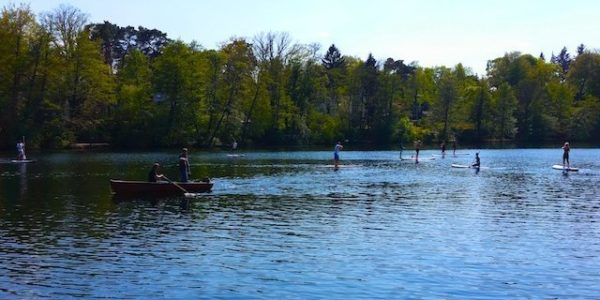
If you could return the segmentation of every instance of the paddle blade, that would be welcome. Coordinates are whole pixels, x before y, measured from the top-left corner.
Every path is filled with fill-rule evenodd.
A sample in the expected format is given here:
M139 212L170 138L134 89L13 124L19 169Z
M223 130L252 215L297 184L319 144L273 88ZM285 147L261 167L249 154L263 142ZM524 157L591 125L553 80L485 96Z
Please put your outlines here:
M203 196L203 194L201 193L191 193L187 192L189 193L184 193L184 197L187 198L198 198Z

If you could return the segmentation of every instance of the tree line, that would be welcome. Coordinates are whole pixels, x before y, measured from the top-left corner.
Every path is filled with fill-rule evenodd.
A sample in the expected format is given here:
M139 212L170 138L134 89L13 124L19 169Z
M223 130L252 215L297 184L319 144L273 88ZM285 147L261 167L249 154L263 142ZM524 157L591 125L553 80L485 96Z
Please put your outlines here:
M28 147L61 148L76 142L107 142L118 147L163 147L185 145L212 147L231 144L235 140L241 145L267 146L290 145L330 145L338 140L374 146L405 145L417 139L433 144L457 140L463 143L507 142L532 144L554 141L600 142L600 53L579 45L575 54L569 53L566 47L548 60L541 54L537 56L514 52L489 60L485 76L478 76L461 64L451 67L425 67L392 58L378 60L371 54L365 60L344 54L333 44L322 51L318 44L296 44L287 33L274 32L260 33L251 38L231 38L215 49L207 49L195 42L188 43L170 39L160 30L141 27L121 27L107 21L97 24L88 23L87 15L75 7L62 5L53 11L36 16L27 5L8 5L3 8L0 23L0 147L9 148L26 135Z

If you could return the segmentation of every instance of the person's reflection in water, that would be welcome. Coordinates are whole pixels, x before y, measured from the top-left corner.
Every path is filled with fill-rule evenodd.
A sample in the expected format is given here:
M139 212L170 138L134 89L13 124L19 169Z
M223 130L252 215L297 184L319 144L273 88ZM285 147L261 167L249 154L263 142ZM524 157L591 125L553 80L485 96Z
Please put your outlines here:
M181 211L189 212L190 210L190 199L186 198L184 199L182 199L180 203L180 208L183 210Z
M27 192L27 164L25 163L19 163L18 166L19 182L20 190L19 188L21 198L25 198L24 197Z

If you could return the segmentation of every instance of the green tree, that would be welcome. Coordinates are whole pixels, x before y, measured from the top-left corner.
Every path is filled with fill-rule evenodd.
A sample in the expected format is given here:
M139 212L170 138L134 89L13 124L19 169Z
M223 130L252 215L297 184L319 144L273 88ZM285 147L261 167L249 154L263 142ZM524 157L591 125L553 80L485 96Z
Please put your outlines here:
M571 56L568 52L566 47L564 47L561 51L558 56L556 56L552 55L551 60L550 62L559 66L559 70L560 70L559 74L560 78L564 81L569 71L570 66L572 62L572 60Z
M221 50L225 59L225 63L223 67L223 81L220 85L222 91L219 103L218 115L215 125L210 133L209 145L213 145L215 137L219 137L223 140L233 140L241 135L241 130L244 118L240 99L247 99L250 92L251 80L251 72L256 64L251 45L242 39L236 39L223 46ZM220 132L221 128L225 128L225 132Z
M167 38L167 34L155 29L149 29L139 26L137 29L131 26L123 27L118 26L107 21L103 23L90 24L85 27L90 31L90 38L95 41L101 41L101 47L105 62L111 66L115 72L118 72L124 63L125 56L132 50L136 49L140 51L149 58L156 58L167 45L172 41Z
M72 113L81 106L80 86L82 82L81 72L82 62L77 51L79 37L87 20L87 16L78 9L72 6L62 5L52 12L44 15L46 26L52 37L51 41L56 51L59 66L56 66L59 76L53 84L54 89L51 97L62 110L62 120L64 129L72 132ZM63 141L67 143L71 141Z
M555 68L552 64L548 64L530 55L522 55L519 53L512 53L504 56L503 58L497 59L488 67L488 71L491 75L490 80L493 86L497 86L503 82L507 82L513 89L518 102L517 119L517 139L522 142L538 142L542 140L547 136L549 123L547 117L546 108L548 100L546 85L552 78L556 78L557 73Z
M26 101L21 123L27 136L27 141L28 147L37 147L44 139L44 130L49 127L46 124L48 120L48 111L53 111L45 105L48 92L48 86L57 62L55 52L50 46L51 39L51 35L43 24L36 24L33 33L32 41L29 46L29 51L31 59L31 71L27 79L25 97Z
M578 101L590 96L600 98L600 53L584 52L576 57L575 61L572 63L570 71L568 75L568 81L576 87L576 91L575 100Z
M437 84L439 91L437 101L435 102L434 113L435 120L442 123L440 140L447 140L452 119L452 115L451 114L454 106L458 100L459 92L456 75L449 69L445 68L439 68L437 76Z
M353 84L351 88L351 105L350 128L352 129L351 138L366 141L374 137L370 134L375 132L375 128L378 106L380 104L377 99L379 86L378 83L378 69L377 62L370 53L368 58L352 69Z
M196 51L179 40L165 47L162 54L152 62L154 99L158 106L157 122L162 126L163 145L176 145L187 144L193 141L195 129L195 119L193 106L200 101L201 93L204 83L198 73L198 59Z
M411 94L409 91L411 86L410 83L415 76L417 67L413 65L406 65L403 60L395 60L392 58L388 58L383 65L383 71L380 75L381 95L382 100L386 101L387 109L383 126L380 128L381 132L387 136L388 142L395 138L401 138L402 136L394 133L394 130L398 128L397 124L402 116L406 116L407 120L410 112L411 102L410 98Z
M492 130L493 125L491 124L492 114L490 87L489 86L487 80L481 79L478 83L471 88L469 90L466 97L472 106L470 114L470 120L474 125L475 135L474 137L475 141L479 143L483 141L484 137L488 136L488 132Z
M569 137L570 124L573 113L573 106L574 92L570 85L560 83L557 81L549 81L546 86L548 100L548 104L545 108L547 121L549 125L550 132L550 136L554 138L565 139Z
M32 45L37 24L32 12L27 5L22 5L18 7L14 5L10 5L2 9L0 23L0 132L4 131L2 135L8 138L2 140L2 144L12 144L18 135L25 134L25 129L22 125L22 115L25 108L28 85L27 78L32 78L32 58L29 51L30 44Z
M287 67L289 62L295 59L302 59L302 55L305 53L300 45L292 43L288 33L279 33L269 32L258 34L254 39L253 46L255 55L258 61L258 65L261 70L260 79L265 81L266 87L270 102L269 108L271 113L270 126L269 132L266 134L265 139L268 143L274 143L287 142L285 139L286 132L291 128L293 117L295 113L295 108L286 90L286 82L289 75Z
M571 118L570 131L570 135L574 140L594 142L600 142L600 99L590 96L586 96L585 98L578 101L573 110L573 117Z
M493 132L495 137L501 140L510 139L514 138L516 131L516 119L514 115L515 111L516 111L517 101L512 89L508 83L502 83L497 89L494 95L494 102L493 107L494 115L493 119L495 124Z
M71 108L72 124L79 140L94 142L110 140L107 135L110 121L109 116L109 109L116 103L115 92L115 83L110 66L105 63L100 51L100 46L98 42L94 42L90 40L88 31L82 31L77 38L75 53L73 61L75 68L74 77L74 89Z
M322 65L325 69L325 73L327 78L327 88L329 97L325 103L325 113L334 115L338 113L338 107L341 90L340 88L343 83L346 71L346 59L341 54L338 48L332 43L322 60Z
M115 142L120 145L132 147L142 147L149 146L162 142L156 133L162 131L154 124L158 123L156 117L157 113L155 104L152 100L152 72L148 58L139 50L133 48L125 57L123 61L123 66L118 74L117 95L117 103L114 112L114 117L115 123L113 129L113 135Z

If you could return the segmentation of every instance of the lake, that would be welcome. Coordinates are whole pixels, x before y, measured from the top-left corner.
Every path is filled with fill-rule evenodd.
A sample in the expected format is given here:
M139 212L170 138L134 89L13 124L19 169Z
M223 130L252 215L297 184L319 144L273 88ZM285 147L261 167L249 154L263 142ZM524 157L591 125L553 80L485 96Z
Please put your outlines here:
M0 164L0 299L308 299L437 299L598 298L600 288L600 149L571 149L571 163L582 170L565 174L550 167L561 163L562 149L538 149L480 150L482 170L450 168L451 163L470 164L476 150L464 149L442 157L438 151L421 151L421 161L400 160L398 151L341 151L342 168L332 169L332 151L268 151L238 152L234 158L226 152L190 152L192 178L212 177L215 184L212 192L192 198L132 199L113 198L109 186L109 178L144 180L154 160L162 163L164 174L177 179L177 152L81 152L27 153L38 162L27 164ZM404 150L404 158L414 153Z

